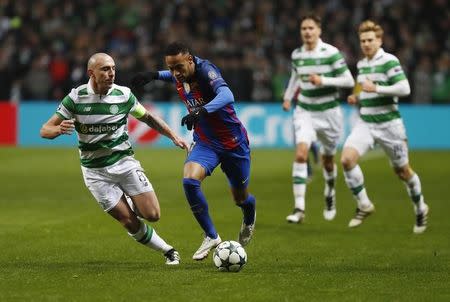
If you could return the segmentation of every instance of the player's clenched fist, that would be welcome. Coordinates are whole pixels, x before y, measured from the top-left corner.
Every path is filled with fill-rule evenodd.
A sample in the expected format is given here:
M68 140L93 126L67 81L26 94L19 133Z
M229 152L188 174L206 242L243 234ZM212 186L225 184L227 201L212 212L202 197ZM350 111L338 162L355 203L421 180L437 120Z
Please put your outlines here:
M69 135L73 133L74 129L75 129L74 120L70 119L68 120L63 120L59 126L60 128L60 132L61 134L65 134Z
M182 118L181 122L181 126L187 125L186 126L188 130L192 130L195 126L195 125L200 119L200 118L208 113L206 109L203 107L199 107L192 109L192 111L188 114Z
M351 96L350 94L347 98L347 100L348 104L353 105L357 104L358 102L357 96L353 94Z

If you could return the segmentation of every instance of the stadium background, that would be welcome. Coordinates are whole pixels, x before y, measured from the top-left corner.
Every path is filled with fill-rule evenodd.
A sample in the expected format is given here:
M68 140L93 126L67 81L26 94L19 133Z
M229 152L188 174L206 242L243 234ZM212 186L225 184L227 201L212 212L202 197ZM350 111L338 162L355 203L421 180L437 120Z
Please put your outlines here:
M0 6L0 159L0 301L95 301L130 300L174 301L235 300L258 301L450 301L448 278L450 270L449 208L450 144L450 58L450 10L447 0L396 1L392 0L258 1L189 0L185 1L27 0L2 0ZM164 68L162 51L168 43L177 39L188 40L196 54L217 64L234 92L240 117L246 122L254 148L251 187L258 199L258 222L254 244L248 245L249 263L239 275L216 274L210 261L197 263L189 259L200 240L200 232L186 204L180 183L184 153L174 148L137 148L137 154L159 194L163 216L155 228L178 247L184 260L179 268L168 271L159 255L134 244L113 220L102 214L84 185L80 174L75 135L50 141L39 138L39 128L56 109L58 102L71 88L87 81L85 70L88 57L98 51L109 52L117 61L117 83L125 85L136 71ZM322 183L320 166L314 165L315 175L307 194L308 218L303 226L286 225L284 218L292 206L291 171L292 159L290 113L281 111L281 95L290 73L290 52L299 45L298 21L300 14L313 9L323 17L323 40L339 47L353 72L360 55L356 31L359 22L369 17L379 21L385 29L384 49L398 56L411 83L412 95L399 101L410 141L412 165L420 173L425 196L431 207L430 226L424 236L412 237L413 218L406 191L394 176L383 154L374 150L361 161L369 191L377 206L377 212L366 225L352 233L346 226L354 210L354 202L340 172L337 184L339 215L331 224L322 220ZM223 174L216 172L204 185L211 211L223 238L233 239L240 224L238 210L231 206ZM175 130L187 137L189 133L178 124L184 111L172 87L159 83L148 84L142 100L166 119ZM131 136L139 145L166 147L170 143L132 123ZM347 134L354 112L345 106ZM342 90L343 97L350 91Z
M403 108L412 148L450 148L448 119L436 118L435 113L442 117L448 116L450 100L450 35L450 14L447 0L422 1L291 1L198 1L86 1L18 0L0 2L0 87L1 125L0 144L42 145L35 135L44 120L26 115L37 108L36 103L56 102L66 95L70 89L86 81L85 64L90 55L100 51L108 52L115 58L117 66L116 83L126 85L133 74L139 71L164 68L162 51L169 42L181 39L191 44L195 54L209 59L220 67L235 96L238 103L259 104L250 109L270 113L259 115L254 127L247 125L255 135L266 135L261 126L278 119L289 120L289 115L275 109L267 110L266 103L279 103L290 72L290 53L299 43L298 21L301 14L313 10L323 17L323 40L336 46L342 51L353 73L360 54L356 30L357 26L363 19L372 18L381 23L385 30L384 48L398 56L406 72L412 87L411 96L401 99L401 104L444 104L444 107L435 108L425 107ZM146 86L146 93L141 97L141 102L177 103L177 94L170 85L156 82ZM285 130L276 130L280 138L263 137L256 147L289 147L289 134L282 134ZM46 117L55 109L43 103L40 116ZM422 127L424 123L434 130L430 137ZM164 147L167 143L156 138L156 145ZM135 138L137 142L148 143L152 140ZM346 135L352 121L346 120ZM343 100L350 91L342 90Z
M312 9L323 17L323 40L336 46L341 50L353 72L360 54L356 30L362 19L371 18L381 23L385 30L384 49L398 56L409 78L413 91L411 96L401 101L409 103L450 103L449 83L450 14L447 0L394 1L390 0L373 1L363 0L296 1L292 0L268 1L202 1L198 0L176 1L136 1L2 0L0 6L0 99L9 100L61 99L69 89L86 81L85 69L87 58L95 52L102 51L110 53L117 60L117 84L127 84L130 77L136 72L164 67L162 53L168 43L180 39L187 41L191 44L195 54L209 59L221 68L238 101L271 102L279 100L290 72L290 52L299 45L299 16ZM148 90L149 100L170 101L176 100L176 96L170 86L155 90L150 84Z

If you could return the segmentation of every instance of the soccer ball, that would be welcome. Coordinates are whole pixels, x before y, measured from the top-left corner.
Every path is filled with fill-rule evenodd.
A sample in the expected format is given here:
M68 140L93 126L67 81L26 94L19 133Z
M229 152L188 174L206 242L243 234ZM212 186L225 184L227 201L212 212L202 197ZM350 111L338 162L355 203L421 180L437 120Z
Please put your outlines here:
M243 266L247 263L247 256L246 252L239 242L233 241L224 241L216 247L214 252L213 259L215 266L221 271L226 271L237 272L241 270Z

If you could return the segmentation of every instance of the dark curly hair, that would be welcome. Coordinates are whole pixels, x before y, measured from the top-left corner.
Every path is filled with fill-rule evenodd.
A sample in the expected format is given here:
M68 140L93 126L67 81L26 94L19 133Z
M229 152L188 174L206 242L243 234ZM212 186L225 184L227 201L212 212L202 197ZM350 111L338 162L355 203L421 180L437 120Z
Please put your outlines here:
M180 54L192 54L192 52L189 46L182 42L172 42L167 46L164 54L166 55L164 56L172 56Z

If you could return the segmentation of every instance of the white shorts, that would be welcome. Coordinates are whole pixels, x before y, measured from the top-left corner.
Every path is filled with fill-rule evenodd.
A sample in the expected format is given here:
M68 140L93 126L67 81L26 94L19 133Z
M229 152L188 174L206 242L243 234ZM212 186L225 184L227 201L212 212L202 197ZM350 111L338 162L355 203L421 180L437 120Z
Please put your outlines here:
M360 119L358 119L343 147L351 147L357 150L360 156L364 155L369 150L373 148L375 143L380 145L388 156L392 165L395 167L401 167L409 163L408 155L408 151L406 131L403 123L401 119L397 119L383 124L381 125L373 123L368 123Z
M83 177L86 185L99 204L106 213L115 207L124 193L131 197L146 192L150 192L154 190L139 162L131 156L128 156L123 158L114 164L103 168L87 168L82 166Z
M343 128L343 117L341 109L339 106L325 111L308 111L298 106L295 107L293 118L295 144L306 143L310 147L311 143L317 140L319 140L321 144L321 153L325 155L333 155L336 153L338 144L342 134Z

